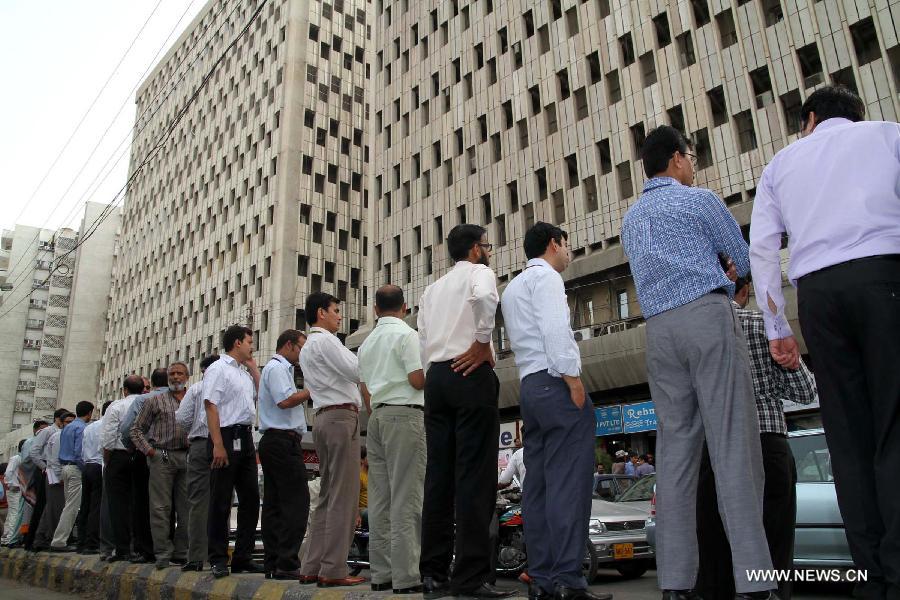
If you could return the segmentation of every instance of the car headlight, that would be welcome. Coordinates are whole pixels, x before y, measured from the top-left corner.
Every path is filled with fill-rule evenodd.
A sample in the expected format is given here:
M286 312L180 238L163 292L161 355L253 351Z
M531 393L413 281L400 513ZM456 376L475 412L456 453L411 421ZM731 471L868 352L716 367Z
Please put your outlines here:
M600 535L606 533L606 526L598 519L590 519L589 524L589 535Z

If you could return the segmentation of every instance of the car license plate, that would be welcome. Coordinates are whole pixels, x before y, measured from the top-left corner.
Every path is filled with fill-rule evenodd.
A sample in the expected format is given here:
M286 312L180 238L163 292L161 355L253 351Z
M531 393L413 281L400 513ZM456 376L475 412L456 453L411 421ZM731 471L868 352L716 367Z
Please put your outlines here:
M631 543L623 543L619 544L613 544L614 555L614 559L617 560L632 559L634 556L634 545Z

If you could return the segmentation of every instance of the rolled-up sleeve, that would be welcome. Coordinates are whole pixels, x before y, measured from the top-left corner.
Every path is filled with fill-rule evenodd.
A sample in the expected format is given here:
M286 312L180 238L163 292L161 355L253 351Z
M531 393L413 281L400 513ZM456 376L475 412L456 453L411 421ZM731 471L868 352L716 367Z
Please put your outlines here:
M267 390L269 394L276 406L291 396L297 391L289 370L285 365L278 363L277 365L273 365L273 369L266 381Z
M226 384L226 374L219 369L213 369L217 365L213 365L207 371L203 379L202 400L207 401L211 404L218 406L224 395Z
M480 343L487 343L491 341L495 325L496 312L499 299L496 282L496 277L492 270L484 266L477 266L472 273L472 290L469 301L473 311L475 324L475 339Z

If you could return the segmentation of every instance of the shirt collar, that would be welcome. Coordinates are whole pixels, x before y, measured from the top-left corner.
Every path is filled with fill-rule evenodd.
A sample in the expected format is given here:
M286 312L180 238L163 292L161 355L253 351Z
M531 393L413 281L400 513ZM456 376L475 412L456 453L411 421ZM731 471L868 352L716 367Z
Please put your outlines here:
M235 358L230 355L226 353L220 354L220 360L224 361L224 363L230 366L238 368L240 367Z
M662 176L658 177L653 177L647 180L644 185L643 192L645 193L651 190L662 187L673 185L683 185L674 178L666 176Z
M385 324L402 324L404 323L401 319L394 317L389 316L379 317L377 322L376 327Z
M811 135L815 135L817 132L824 131L839 126L848 124L852 122L849 119L837 117L833 117L819 123L815 128Z
M274 360L278 361L284 365L289 366L287 367L293 368L294 365L287 360L286 358L281 355L277 353L275 353L272 358L272 360Z
M310 333L323 333L329 335L335 335L328 331L328 330L321 327L314 326L310 328Z
M456 269L465 268L469 268L475 265L475 263L473 263L467 260L460 260L455 263L453 267L454 271Z
M526 268L538 266L553 269L553 267L544 259L539 257L528 260L526 264Z

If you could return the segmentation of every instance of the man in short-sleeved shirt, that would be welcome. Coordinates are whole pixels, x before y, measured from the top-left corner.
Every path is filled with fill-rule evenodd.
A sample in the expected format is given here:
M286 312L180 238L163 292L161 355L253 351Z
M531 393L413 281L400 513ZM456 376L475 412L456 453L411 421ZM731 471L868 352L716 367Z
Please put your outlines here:
M378 290L375 297L377 326L359 349L360 376L364 398L371 415L367 432L368 486L368 509L370 536L370 559L373 589L386 589L390 585L396 594L421 591L419 579L419 564L421 549L421 518L426 460L424 421L424 374L421 363L418 334L402 320L407 308L401 288L387 284Z

